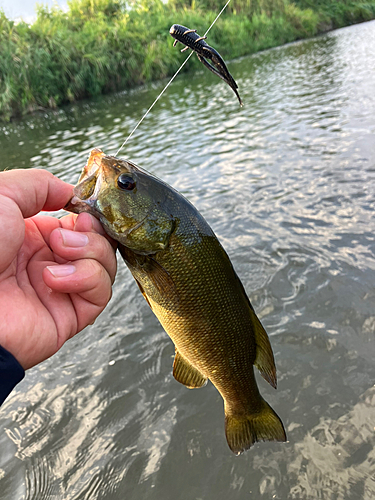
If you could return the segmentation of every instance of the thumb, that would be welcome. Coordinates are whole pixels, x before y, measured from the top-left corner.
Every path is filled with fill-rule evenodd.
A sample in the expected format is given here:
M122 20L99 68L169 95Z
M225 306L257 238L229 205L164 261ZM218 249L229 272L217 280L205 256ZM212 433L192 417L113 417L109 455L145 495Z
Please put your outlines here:
M0 274L12 263L23 242L25 230L24 219L34 215L43 210L56 210L63 208L72 195L72 187L45 170L30 169L9 171L0 173Z

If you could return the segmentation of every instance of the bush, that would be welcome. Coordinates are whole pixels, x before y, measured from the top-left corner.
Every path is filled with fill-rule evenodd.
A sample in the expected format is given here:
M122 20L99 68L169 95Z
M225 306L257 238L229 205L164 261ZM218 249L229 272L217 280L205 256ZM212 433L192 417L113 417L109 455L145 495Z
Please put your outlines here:
M169 31L171 25L176 22L198 30L203 35L224 4L224 0L170 0L167 5L161 0L69 0L67 13L57 8L38 7L36 22L31 25L24 23L14 24L0 9L0 116L5 119L41 108L53 108L79 99L126 88L173 74L186 56L173 46ZM310 36L327 27L341 26L375 18L375 1L363 3L355 0L296 0L292 3L287 0L233 0L210 32L208 42L218 50L224 58L237 57L297 39ZM195 56L189 63L189 69L202 67Z

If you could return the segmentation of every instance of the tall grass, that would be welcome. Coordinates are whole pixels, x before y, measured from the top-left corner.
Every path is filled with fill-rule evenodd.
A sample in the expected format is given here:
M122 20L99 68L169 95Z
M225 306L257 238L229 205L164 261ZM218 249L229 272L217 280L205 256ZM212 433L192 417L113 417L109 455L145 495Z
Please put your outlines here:
M58 8L39 7L36 20L31 26L23 22L16 24L0 10L0 117L5 120L41 108L55 108L65 103L88 97L123 89L173 74L184 58L172 45L169 29L174 22L196 28L201 34L205 31L223 5L224 0L171 0L166 4L159 0L70 0L68 12L64 12ZM232 0L230 7L221 17L210 33L210 43L226 58L233 58L297 39L310 36L327 27L338 26L375 18L375 0L365 3L352 0L294 0L294 4L286 0ZM198 66L198 61L191 63Z

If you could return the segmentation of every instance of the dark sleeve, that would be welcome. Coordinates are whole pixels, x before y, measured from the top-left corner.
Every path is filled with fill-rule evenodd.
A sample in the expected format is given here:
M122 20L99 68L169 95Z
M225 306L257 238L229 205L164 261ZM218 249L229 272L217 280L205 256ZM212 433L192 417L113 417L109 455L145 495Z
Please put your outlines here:
M11 392L16 385L24 378L25 374L24 370L15 357L1 346L0 347L0 406Z

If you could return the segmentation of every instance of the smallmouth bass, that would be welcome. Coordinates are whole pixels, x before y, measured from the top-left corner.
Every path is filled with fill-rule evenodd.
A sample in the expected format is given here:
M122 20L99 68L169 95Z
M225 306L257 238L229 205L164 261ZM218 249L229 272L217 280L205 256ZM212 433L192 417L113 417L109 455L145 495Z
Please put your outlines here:
M286 434L281 420L260 394L254 375L253 364L272 386L276 388L276 370L270 342L225 251L207 223L191 203L166 183L127 160L105 155L101 150L94 148L74 190L74 196L65 208L76 213L87 211L99 219L107 233L119 243L119 250L148 304L175 345L176 352L173 367L173 377L189 388L200 388L210 380L223 397L225 412L225 433L230 448L236 455L246 450L257 441L267 440L286 441Z

